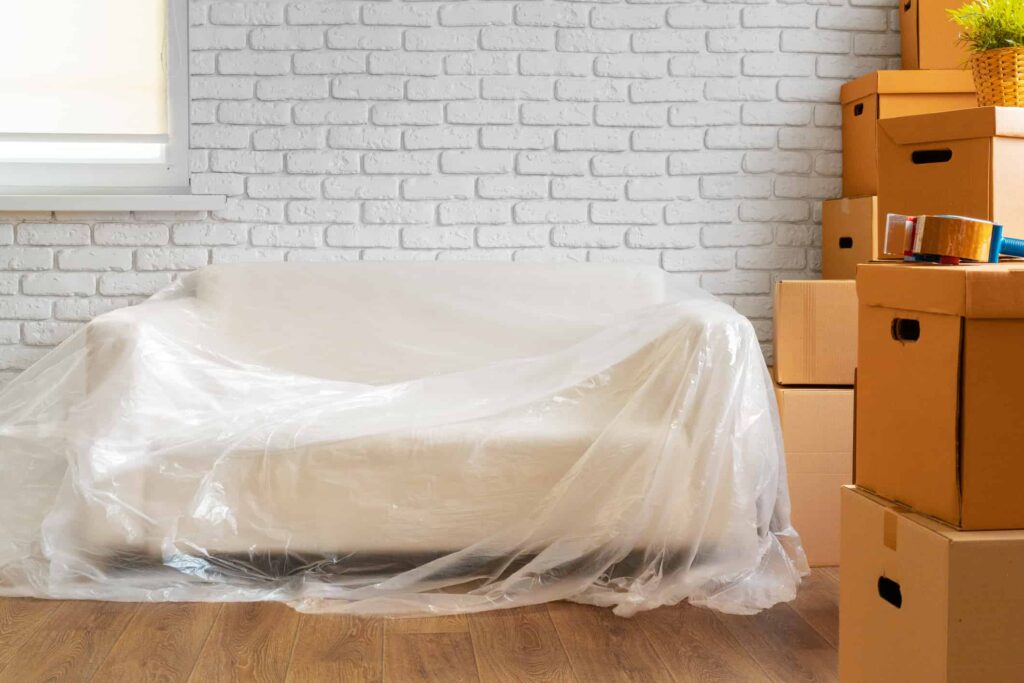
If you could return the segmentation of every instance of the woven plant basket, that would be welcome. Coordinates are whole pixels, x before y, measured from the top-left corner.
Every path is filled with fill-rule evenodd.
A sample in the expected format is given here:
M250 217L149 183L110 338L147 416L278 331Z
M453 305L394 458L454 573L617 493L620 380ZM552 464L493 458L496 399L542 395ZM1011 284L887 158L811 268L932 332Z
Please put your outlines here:
M1001 106L1024 107L1024 47L1007 47L979 52L971 54L971 64L979 106Z

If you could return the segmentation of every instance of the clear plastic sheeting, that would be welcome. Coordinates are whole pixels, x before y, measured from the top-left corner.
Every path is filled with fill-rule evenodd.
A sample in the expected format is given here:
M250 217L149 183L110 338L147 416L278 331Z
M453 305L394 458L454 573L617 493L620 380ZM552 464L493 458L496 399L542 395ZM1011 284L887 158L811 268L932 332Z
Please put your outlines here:
M632 266L461 263L217 265L192 273L143 304L102 315L0 392L0 594L133 601L284 601L303 611L393 614L474 612L564 599L610 607L621 615L687 600L730 613L750 613L793 598L807 563L790 523L784 461L771 383L752 325L729 307L698 291L673 291L659 269Z

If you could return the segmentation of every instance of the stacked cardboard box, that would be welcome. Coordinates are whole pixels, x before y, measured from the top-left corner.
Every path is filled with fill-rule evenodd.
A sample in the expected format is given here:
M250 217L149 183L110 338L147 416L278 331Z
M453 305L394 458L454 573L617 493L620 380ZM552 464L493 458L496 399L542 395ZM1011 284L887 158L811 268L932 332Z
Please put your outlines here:
M1024 110L948 107L948 111L922 110L878 117L868 165L864 149L843 152L871 169L853 180L858 192L871 179L877 198L870 204L854 199L839 200L824 208L823 270L847 276L855 266L859 310L855 416L854 486L842 492L840 631L840 679L851 682L997 681L1024 680L1024 648L1024 503L1018 490L1024 477L1024 365L1015 364L1014 353L1024 347L1024 264L945 266L901 262L863 263L885 257L885 214L958 214L1005 223L1007 235L1024 237ZM951 68L965 61L943 13L962 0L912 0L901 6L905 68ZM829 257L830 240L846 237L855 214L863 233L855 254ZM844 145L858 134L844 122Z
M843 198L823 203L822 275L826 279L853 279L856 264L882 258L884 242L878 234L880 222L884 222L884 207L877 200L881 186L880 170L886 168L880 159L879 129L887 121L898 117L971 108L977 106L972 74L963 70L920 70L916 71L881 71L866 75L843 86L841 90L843 154Z
M775 289L775 380L786 455L793 523L802 538L809 562L814 566L836 565L839 561L839 492L842 485L852 481L853 431L853 389L856 343L857 298L853 281L780 281Z
M843 681L1020 681L1024 666L1024 515L1020 485L1024 478L1024 367L1015 356L1024 346L1024 262L951 266L903 263L861 265L858 271L859 318L854 480L858 488L845 491L842 512L842 574L840 608L840 674Z
M969 58L965 46L958 41L958 27L949 20L948 10L961 8L965 0L904 0L901 4L900 27L901 38L902 68L906 70L922 69L926 70L955 69L964 69Z
M929 214L953 214L994 221L1004 225L1004 235L1024 238L1024 109L986 107L916 116L894 118L879 122L878 145L879 179L876 225L877 240L884 242L885 217L889 212L908 215Z
M856 484L961 529L1024 529L1024 500L1019 491L1024 478L1024 367L1018 355L1024 347L1024 262L946 266L927 264L868 264L860 268L857 282L860 307L858 352Z
M845 683L977 683L1021 681L1024 668L1022 621L1024 599L1024 531L960 531L857 488L849 487L842 492L842 558L840 593L839 679Z
M972 108L977 106L972 74L967 69L967 54L957 40L957 27L950 22L946 10L962 5L964 0L905 0L900 7L903 70L874 72L846 84L841 88L843 155L843 198L823 203L822 271L824 279L849 279L854 277L856 264L883 258L884 241L879 235L887 207L875 198L885 185L879 174L888 164L880 158L879 129L886 121L894 118Z

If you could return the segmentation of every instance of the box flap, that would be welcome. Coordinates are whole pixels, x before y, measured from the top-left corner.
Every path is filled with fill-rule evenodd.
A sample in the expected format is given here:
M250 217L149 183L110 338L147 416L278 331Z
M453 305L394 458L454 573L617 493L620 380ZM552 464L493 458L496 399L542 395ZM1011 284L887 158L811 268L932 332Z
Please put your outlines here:
M958 266L943 266L931 264L913 264L900 262L859 264L857 272L857 290L859 302L864 305L961 316L971 318L1024 318L1024 262L1015 261L997 264L978 264Z
M1012 107L982 107L884 119L879 122L880 129L897 144L917 144L969 139L999 137L1024 137L1024 109Z
M963 93L976 92L971 71L959 70L885 70L871 73L847 83L840 90L840 100L844 104L873 93L881 94L892 93Z

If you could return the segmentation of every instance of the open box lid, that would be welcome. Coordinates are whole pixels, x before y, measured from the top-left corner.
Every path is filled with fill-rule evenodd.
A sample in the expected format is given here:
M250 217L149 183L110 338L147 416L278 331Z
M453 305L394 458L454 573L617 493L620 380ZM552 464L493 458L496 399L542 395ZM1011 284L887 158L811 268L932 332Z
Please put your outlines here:
M879 124L884 132L897 144L916 144L969 139L1000 137L1024 137L1024 108L1008 107L981 107L910 116L898 117L881 120Z
M840 101L844 104L874 93L881 94L950 93L974 93L975 89L972 72L963 70L883 70L868 74L843 85L840 91Z
M955 266L904 263L900 262L859 264L857 272L857 293L860 304L906 310L955 315L970 318L1024 318L1024 260L997 264L978 264Z

